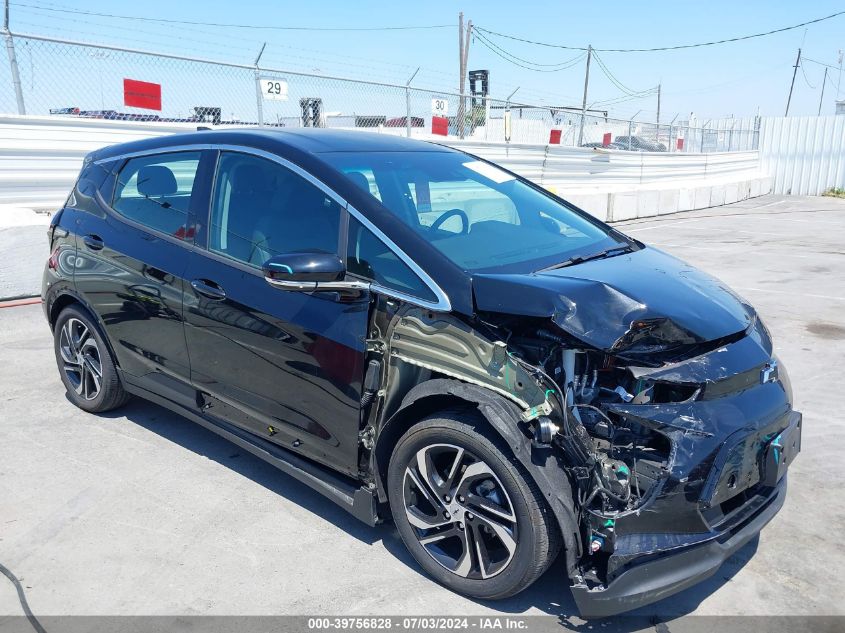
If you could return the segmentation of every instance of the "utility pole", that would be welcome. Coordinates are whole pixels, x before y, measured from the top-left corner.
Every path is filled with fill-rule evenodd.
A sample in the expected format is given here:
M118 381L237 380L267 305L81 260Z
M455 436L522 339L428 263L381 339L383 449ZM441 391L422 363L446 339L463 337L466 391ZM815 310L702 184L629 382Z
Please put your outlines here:
M4 7L4 17L2 33L4 38L10 65L10 70L16 97L18 114L25 116L26 112L23 97L22 88L12 35L9 29L10 11L9 0L5 0Z
M785 114L784 116L788 116L793 90L798 68L800 64L801 56L801 48L799 48L798 53L794 67L793 77L791 82Z
M464 95L465 91L465 85L467 73L468 55L471 37L472 21L468 20L466 31L464 31L464 21L463 12L459 12L459 70L460 74L459 81L459 89L458 126L459 136L462 140L465 136L466 108Z
M588 46L585 75L584 90L583 94L582 107L580 126L578 144L579 148L583 143L584 130L587 104L590 66L592 54L592 48L590 44Z
M819 105L818 114L820 117L822 108L825 88L826 80L828 72L828 68L826 66L825 68L823 82L821 90L821 93Z

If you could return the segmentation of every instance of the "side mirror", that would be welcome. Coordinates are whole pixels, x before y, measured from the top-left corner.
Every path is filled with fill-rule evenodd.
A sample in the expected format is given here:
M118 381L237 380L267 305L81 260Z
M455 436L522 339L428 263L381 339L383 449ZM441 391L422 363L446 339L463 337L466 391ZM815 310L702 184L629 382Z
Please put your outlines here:
M271 285L278 288L293 291L307 292L324 291L328 292L359 291L369 289L369 284L358 281L344 281L346 267L336 254L313 252L311 253L292 253L275 256L266 261L262 267L265 279Z

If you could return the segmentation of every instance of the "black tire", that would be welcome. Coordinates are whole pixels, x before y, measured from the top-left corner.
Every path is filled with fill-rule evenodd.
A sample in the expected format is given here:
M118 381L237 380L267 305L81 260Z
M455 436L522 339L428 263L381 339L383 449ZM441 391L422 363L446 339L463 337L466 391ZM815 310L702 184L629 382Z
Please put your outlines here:
M387 487L393 518L401 538L412 555L431 577L453 591L478 599L502 599L519 593L538 579L554 560L560 548L561 539L556 521L539 489L502 440L488 429L475 411L449 410L428 416L405 433L394 448L388 470ZM439 512L443 519L460 517L452 526L422 527L437 520ZM451 489L459 498L453 500L449 494L439 495L440 508L433 505L434 496ZM472 550L476 562L467 563L460 551ZM483 559L486 574L472 565ZM420 458L425 465L425 473L420 467ZM428 486L421 483L427 476ZM495 476L488 478L487 469Z
M68 397L78 407L91 413L100 413L112 410L125 404L131 398L121 384L110 350L96 324L87 311L76 305L71 305L64 309L57 318L54 329L54 351L61 379L67 391Z

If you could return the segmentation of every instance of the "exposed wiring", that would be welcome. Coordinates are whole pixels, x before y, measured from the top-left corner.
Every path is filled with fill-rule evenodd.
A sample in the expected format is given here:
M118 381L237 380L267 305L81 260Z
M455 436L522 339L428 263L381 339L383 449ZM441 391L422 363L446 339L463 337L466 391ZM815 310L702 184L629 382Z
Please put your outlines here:
M711 46L747 40L771 35L811 25L845 15L845 10L790 26L753 34L698 43L648 48L608 48L592 49L601 52L655 52ZM474 28L489 34L535 45L572 50L587 50L587 47L554 44L522 38L486 29L476 25Z
M0 563L0 572L8 578L15 587L17 592L19 601L28 621L37 633L47 633L31 610L27 601L23 587L15 575L7 568Z

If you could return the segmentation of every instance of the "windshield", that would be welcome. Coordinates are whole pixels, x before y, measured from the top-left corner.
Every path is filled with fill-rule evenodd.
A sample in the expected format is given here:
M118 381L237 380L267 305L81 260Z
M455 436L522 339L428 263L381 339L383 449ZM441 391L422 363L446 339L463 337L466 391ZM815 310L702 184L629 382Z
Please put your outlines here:
M580 256L584 257L625 243L612 237L606 230L584 218L563 204L525 184L497 167L460 152L410 152L324 153L321 157L374 197L462 269L473 272L532 272Z

